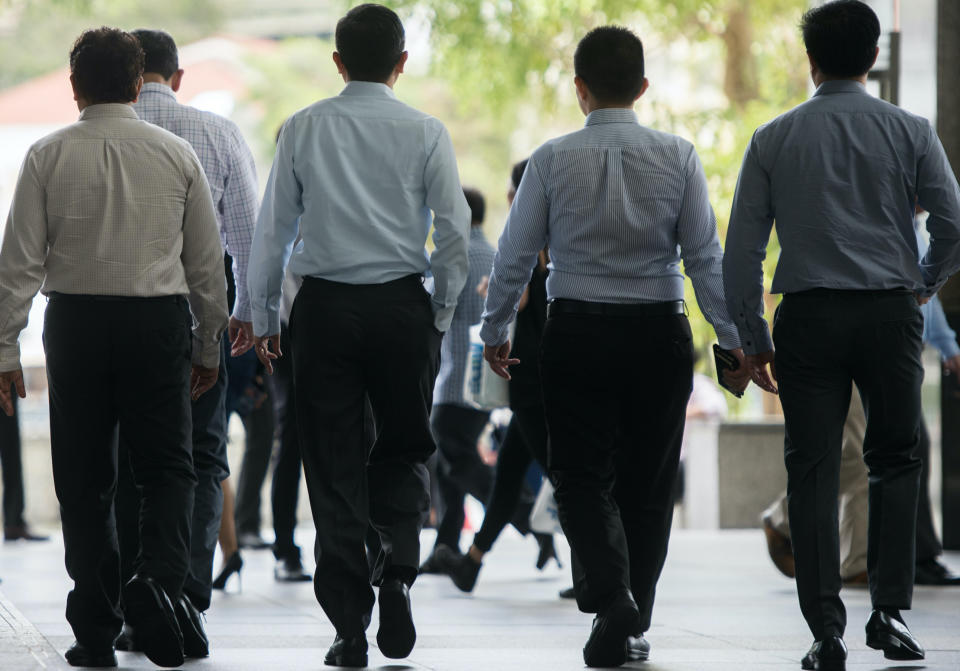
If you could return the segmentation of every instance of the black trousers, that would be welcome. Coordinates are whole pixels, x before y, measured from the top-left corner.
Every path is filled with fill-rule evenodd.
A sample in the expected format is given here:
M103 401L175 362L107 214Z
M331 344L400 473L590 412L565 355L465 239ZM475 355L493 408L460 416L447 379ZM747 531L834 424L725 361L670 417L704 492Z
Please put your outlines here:
M440 501L436 543L458 548L461 532L464 522L464 498L467 493L484 503L489 499L493 481L493 468L482 461L477 451L477 442L489 418L489 412L452 404L437 404L432 409L430 420L431 427L437 446L437 458L436 473L441 501Z
M271 486L272 513L275 537L273 551L276 559L299 558L300 551L294 540L302 463L298 435L297 413L294 398L292 357L288 355L274 361L273 398L279 439L273 455L273 470ZM287 353L292 352L288 326L282 323L280 337L281 351Z
M10 417L0 411L0 471L2 471L2 484L3 488L2 503L3 523L5 527L16 527L26 525L23 516L25 505L21 450L22 450L17 407L18 396L15 391L11 394L14 407L14 415Z
M689 323L684 315L632 317L559 314L548 317L542 341L541 362L544 404L549 436L548 472L555 486L561 525L582 568L576 587L578 605L583 612L599 612L614 596L630 591L639 608L641 632L649 629L657 582L666 556L673 511L672 493L677 471L687 402L692 386L693 353ZM588 356L584 356L584 343L595 343Z
M547 429L542 405L514 408L504 442L498 454L493 489L486 508L482 525L472 541L483 552L488 552L517 509L527 470L534 459L545 469L547 458Z
M318 601L341 636L356 636L367 628L374 599L364 542L368 523L379 533L382 549L372 580L377 585L384 575L400 577L412 584L419 564L419 535L429 504L429 483L426 462L435 449L429 423L433 387L439 364L439 347L442 336L434 327L430 299L417 275L378 285L349 285L307 277L295 301L290 319L295 398L301 451L317 534L314 586ZM378 437L370 450L368 409L372 409Z
M848 409L852 383L857 383L867 416L863 454L869 473L868 570L871 598L875 607L909 608L911 604L915 556L915 531L921 463L917 453L920 442L920 391L923 374L921 359L922 317L914 296L908 291L867 292L818 290L784 296L774 325L775 362L785 419L785 460L788 478L788 505L800 607L815 639L843 634L846 620L840 589L837 494L842 428Z
M229 474L226 456L226 419L225 402L228 383L226 365L229 348L228 338L224 333L221 345L221 357L218 378L213 387L191 404L191 435L193 464L197 482L194 492L190 530L190 566L182 589L195 607L202 612L209 608L212 596L213 562L218 539L223 503L221 483ZM119 432L117 503L116 515L121 557L121 576L125 584L139 569L141 539L139 521L141 503L130 461L130 445L137 438L122 428Z
M79 642L97 649L111 644L121 629L119 551L114 515L114 497L117 479L116 426L130 436L130 461L136 487L142 499L139 519L141 543L139 564L143 573L156 579L172 598L178 598L188 569L193 492L196 482L191 455L191 428L189 386L191 346L191 314L183 297L120 299L53 294L47 307L43 333L49 389L53 475L61 512L66 568L75 585L67 598L66 616Z
M243 457L237 485L235 519L237 533L253 533L260 534L261 524L261 491L269 469L273 448L275 428L274 401L274 392L271 377L264 374L264 389L268 398L242 418L245 431L245 441Z

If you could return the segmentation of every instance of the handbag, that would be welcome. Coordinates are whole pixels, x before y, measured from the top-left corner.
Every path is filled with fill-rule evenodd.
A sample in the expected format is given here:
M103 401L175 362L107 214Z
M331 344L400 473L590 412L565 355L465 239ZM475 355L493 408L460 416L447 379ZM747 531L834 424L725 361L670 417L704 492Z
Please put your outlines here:
M529 522L531 531L546 534L563 534L559 519L558 509L554 493L554 488L549 479L544 478L532 509Z
M465 402L480 410L490 410L509 406L509 381L494 373L483 357L484 344L480 337L481 324L469 327L469 342L464 379L464 387L463 394ZM511 324L511 339L513 326Z

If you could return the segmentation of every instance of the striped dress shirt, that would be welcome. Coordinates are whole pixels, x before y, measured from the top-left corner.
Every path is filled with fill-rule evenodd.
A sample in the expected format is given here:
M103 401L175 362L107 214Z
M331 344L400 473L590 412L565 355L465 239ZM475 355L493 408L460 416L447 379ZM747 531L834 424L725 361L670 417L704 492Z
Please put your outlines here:
M164 128L189 142L199 158L209 184L220 230L221 245L233 258L233 271L236 287L235 317L242 321L252 321L252 315L246 280L249 255L258 209L258 187L255 164L252 154L236 124L227 118L178 103L173 90L167 85L150 82L143 85L138 101L133 106L138 116L143 120Z
M195 318L193 362L214 369L220 362L220 338L227 326L226 289L213 205L204 172L189 144L174 134L140 120L128 104L99 104L85 107L78 121L37 141L28 151L16 187L0 251L0 372L20 369L18 335L26 324L31 301L38 291L49 293L143 297L187 295Z
M545 143L532 154L501 237L488 291L481 335L487 345L503 344L540 250L549 245L550 259L547 293L550 300L559 298L611 303L645 303L683 300L684 282L680 261L691 278L702 312L715 329L721 346L730 349L740 346L736 329L728 316L723 293L721 267L722 251L703 169L692 144L676 136L640 126L632 109L599 109L589 114L584 129Z
M472 226L468 247L468 272L466 282L460 294L450 326L444 336L441 346L441 363L436 382L433 400L434 404L452 404L465 406L463 394L465 372L470 340L469 333L471 327L479 322L483 309L483 297L475 291L482 278L490 274L495 254L494 248L487 242L481 226Z

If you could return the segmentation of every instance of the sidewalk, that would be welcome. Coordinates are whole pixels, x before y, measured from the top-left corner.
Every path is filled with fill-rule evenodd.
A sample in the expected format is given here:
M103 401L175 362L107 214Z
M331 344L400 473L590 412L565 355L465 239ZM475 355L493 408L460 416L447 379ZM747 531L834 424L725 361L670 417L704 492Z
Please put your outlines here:
M658 595L653 627L647 636L652 645L651 661L624 667L656 671L794 671L812 640L799 612L793 582L779 575L768 560L761 531L693 532L675 531ZM419 638L410 660L387 660L375 649L376 611L369 633L371 667L393 671L428 669L447 671L558 671L583 669L581 649L590 629L591 617L578 612L574 604L557 599L557 591L570 584L568 571L549 567L543 574L534 570L535 544L507 530L489 557L473 595L463 595L442 575L420 578L412 593ZM244 551L243 593L232 578L228 593L217 595L206 620L213 655L207 660L188 661L183 668L201 671L295 671L324 669L323 657L335 634L315 601L311 584L279 585L272 578L272 556L269 551ZM66 669L61 656L74 639L63 615L68 582L61 543L20 543L0 546L0 670ZM910 627L928 650L924 662L892 662L864 646L863 626L869 614L869 596L865 590L844 590L848 614L849 671L922 668L931 671L960 670L960 588L916 588L914 610L905 614ZM141 655L118 653L121 669L156 669ZM302 533L297 540L306 548L312 548L312 533ZM946 557L956 571L960 568L960 552ZM424 532L424 550L432 546L432 534Z

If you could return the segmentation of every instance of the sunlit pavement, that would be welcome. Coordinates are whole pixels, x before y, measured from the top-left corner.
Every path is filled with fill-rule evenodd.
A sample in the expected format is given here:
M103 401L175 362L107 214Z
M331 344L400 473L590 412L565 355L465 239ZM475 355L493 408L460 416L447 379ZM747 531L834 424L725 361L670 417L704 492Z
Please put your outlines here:
M650 662L626 665L649 671L765 670L800 669L799 661L811 641L798 609L793 582L779 575L767 558L761 531L695 532L675 531L658 594L653 627L647 635L652 647ZM386 660L375 647L377 613L368 633L371 668L435 669L447 671L558 670L583 668L581 649L590 629L591 616L579 613L574 603L559 600L556 592L570 584L569 571L551 566L542 573L535 570L536 544L508 530L488 557L473 595L462 594L443 576L422 576L411 593L419 640L409 660ZM277 584L272 577L273 560L270 551L243 551L242 593L233 578L226 593L218 594L206 617L212 652L209 659L188 661L184 668L221 671L324 669L323 657L335 634L314 598L312 584ZM65 597L69 584L63 565L63 545L57 541L42 544L4 543L0 550L0 669L10 671L69 668L61 657L74 639L64 617ZM960 588L916 588L914 610L905 614L908 623L928 651L924 662L891 662L864 645L863 626L870 612L867 590L845 590L850 670L913 669L960 670ZM142 655L120 652L120 669L156 668ZM306 548L312 548L312 532L302 533L297 540ZM955 570L960 569L960 552L946 556ZM424 553L432 546L432 532L424 532Z

